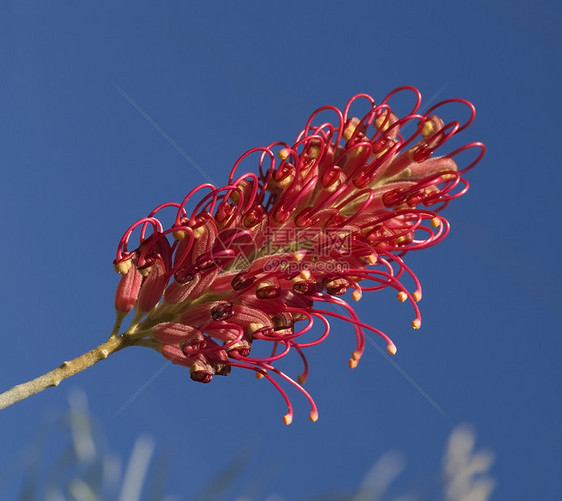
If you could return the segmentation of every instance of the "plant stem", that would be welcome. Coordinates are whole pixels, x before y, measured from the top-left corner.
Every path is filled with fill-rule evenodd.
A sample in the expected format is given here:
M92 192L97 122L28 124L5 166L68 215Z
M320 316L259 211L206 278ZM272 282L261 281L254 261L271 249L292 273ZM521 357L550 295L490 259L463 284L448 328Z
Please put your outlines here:
M65 361L58 367L30 381L17 385L6 391L0 394L0 410L18 402L49 387L55 387L59 385L61 381L90 367L96 363L107 358L110 355L128 346L134 345L137 340L131 336L120 336L112 335L107 341L94 349L70 361Z

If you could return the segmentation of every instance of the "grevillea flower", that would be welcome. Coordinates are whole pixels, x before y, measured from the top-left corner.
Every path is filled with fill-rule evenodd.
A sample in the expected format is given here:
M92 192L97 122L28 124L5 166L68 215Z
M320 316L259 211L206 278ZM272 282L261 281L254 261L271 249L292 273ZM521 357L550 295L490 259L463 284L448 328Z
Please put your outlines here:
M163 204L128 228L119 244L114 267L122 274L115 300L117 319L114 335L118 333L123 318L134 309L133 321L123 335L137 337L139 344L154 348L173 363L189 367L191 379L208 384L215 375L228 375L233 367L247 369L269 380L284 398L289 409L283 420L289 425L293 418L292 404L280 384L290 383L306 396L311 405L310 420L318 419L317 406L303 386L309 373L305 350L325 340L330 332L329 317L348 321L356 335L356 346L348 363L352 369L358 364L365 347L365 329L379 335L392 355L397 349L388 335L361 321L345 298L348 291L354 301L367 292L393 288L401 302L409 301L414 311L413 329L418 329L422 322L417 304L422 294L420 283L403 258L408 252L429 247L441 241L449 232L449 223L439 213L451 200L465 194L469 185L463 177L484 155L484 145L474 142L437 156L435 151L474 121L474 105L463 99L447 99L422 112L420 91L411 87L400 87L378 103L369 94L358 94L350 99L343 110L328 105L314 112L292 144L277 142L245 152L235 164L225 187L205 183L190 191L183 201ZM280 370L276 363L293 350L303 359L303 374L294 379ZM410 112L401 117L391 110L391 101L404 92L412 92L415 102ZM469 114L463 123L454 119L446 123L440 116L462 105ZM258 173L239 173L241 164L254 156L258 165ZM469 149L474 152L464 168L458 163ZM314 321L319 321L323 331L314 337L311 331ZM350 108L362 105L366 110L357 118ZM138 244L131 244L133 234L141 236ZM170 224L161 221L167 211ZM258 345L270 347L266 354Z

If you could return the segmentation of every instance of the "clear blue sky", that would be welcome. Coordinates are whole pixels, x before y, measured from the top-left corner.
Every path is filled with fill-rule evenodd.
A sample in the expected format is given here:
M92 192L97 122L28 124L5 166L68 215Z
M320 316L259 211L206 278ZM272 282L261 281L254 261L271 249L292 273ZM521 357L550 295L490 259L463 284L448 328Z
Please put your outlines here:
M465 97L477 105L477 119L462 137L485 142L488 155L468 176L472 189L445 212L452 224L451 236L441 245L409 257L424 286L422 330L410 330L411 311L390 293L366 295L356 308L362 319L386 331L399 345L395 361L426 394L427 398L370 345L356 371L346 368L354 334L348 325L335 323L330 340L309 353L312 370L308 385L321 410L318 423L308 422L306 401L295 394L296 418L290 428L282 425L283 402L272 388L244 372L203 385L192 382L183 368L167 366L122 413L121 408L165 363L156 353L132 347L61 385L0 413L1 442L0 469L34 436L43 415L64 409L70 388L85 388L91 409L105 427L113 448L126 456L137 434L147 433L174 455L170 491L188 497L247 443L255 453L251 474L268 479L268 490L293 499L329 490L356 487L374 460L388 449L399 449L409 458L406 473L396 485L396 494L420 486L431 498L444 444L453 426L470 421L478 431L479 443L494 450L498 459L492 471L499 483L494 499L556 499L560 493L560 467L562 463L560 337L560 218L561 6L547 1L355 2L189 2L173 1L102 2L88 8L73 2L0 1L0 181L3 235L0 300L2 320L0 382L3 389L40 374L104 341L113 323L113 297L118 278L111 265L123 229L161 202L181 200L188 190L206 180L116 89L124 90L164 132L220 186L238 155L251 147L294 138L313 109L325 104L343 105L356 92L368 92L379 99L395 87L408 84L418 86L426 98Z

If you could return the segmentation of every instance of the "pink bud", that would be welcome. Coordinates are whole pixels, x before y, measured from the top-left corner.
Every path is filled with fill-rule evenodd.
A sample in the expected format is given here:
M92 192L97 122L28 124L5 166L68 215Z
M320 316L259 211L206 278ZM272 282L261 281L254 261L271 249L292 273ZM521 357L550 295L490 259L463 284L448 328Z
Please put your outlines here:
M137 300L143 279L143 277L134 264L132 265L126 274L122 275L117 288L115 298L115 308L118 312L129 313L134 306Z
M187 343L193 339L200 332L197 328L181 324L169 322L164 322L156 325L152 330L154 338L165 344L180 345L183 343Z
M151 265L149 274L144 280L140 289L138 300L138 309L143 312L149 312L160 300L164 292L168 279L167 271L163 261L160 257L156 257L153 264Z

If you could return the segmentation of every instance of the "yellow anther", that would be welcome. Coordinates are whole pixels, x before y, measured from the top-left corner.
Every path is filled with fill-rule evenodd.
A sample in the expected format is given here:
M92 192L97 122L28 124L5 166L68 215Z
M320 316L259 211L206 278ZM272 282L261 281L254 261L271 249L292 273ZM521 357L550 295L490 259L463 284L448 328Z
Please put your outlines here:
M309 270L305 269L300 272L299 277L303 280L308 280L311 278L311 274Z
M397 238L397 242L398 244L402 244L406 242L409 239L405 236L403 235Z
M185 239L187 237L188 233L187 231L183 230L179 230L172 232L173 238L176 240L181 241Z
M256 378L259 379L261 379L265 377L264 374L263 374L259 372L254 373L256 374Z
M395 355L397 351L397 349L393 342L387 345L387 352L392 355Z
M139 271L143 277L147 277L150 273L152 269L152 266L150 266L143 268L139 269Z
M198 227L193 229L193 234L194 238L198 238L202 236L205 232L206 231L204 226L200 226Z
M369 264L372 265L376 264L377 260L377 256L375 254L371 254L365 257L365 261Z
M284 189L291 185L294 179L294 173L283 178L282 180L278 181L274 181L274 186L275 186L281 189Z
M412 325L413 329L419 329L421 326L421 321L418 319L416 319L412 321Z
M362 293L361 289L355 289L353 293L352 294L352 299L356 301L359 301L362 297Z
M412 295L415 301L418 302L421 300L422 296L422 295L421 291L417 290L412 294Z
M356 368L358 364L358 360L354 360L352 357L350 360L349 358L349 368L352 369Z
M312 167L312 162L310 163L306 165L302 165L300 170L299 171L301 180L302 179L306 179Z
M431 225L436 228L440 226L441 224L441 220L437 217L435 217L431 219L430 222Z
M457 178L457 175L450 173L444 173L440 175L441 179L445 181L449 180L453 180Z
M286 425L290 425L292 423L292 419L293 419L291 415L290 414L286 414L283 418L284 424Z
M397 296L397 297L400 302L404 302L406 301L408 296L407 295L404 291L400 291Z
M421 131L421 136L426 137L433 133L435 129L435 127L434 123L430 120L426 121Z
M271 286L271 282L267 281L261 281L256 284L256 290L258 291L267 287Z
M341 180L337 180L334 182L326 188L324 189L329 193L334 193L335 191L339 189L342 184Z
M303 260L305 258L306 254L306 250L302 250L300 251L296 251L294 254L294 259L299 262Z
M357 117L352 117L354 118L351 118L348 125L344 130L342 134L344 139L347 141L352 137L360 121Z
M387 127L388 129L388 122L389 122L388 118L388 114L380 114L375 120L373 126L379 130L380 130L383 125L385 125L384 129L381 129L384 131Z
M131 259L126 259L128 260L120 261L114 264L114 268L116 272L123 275L127 274L130 269L132 265Z
M278 155L279 159L284 160L288 158L290 153L288 149L286 148L282 148L278 153Z
M310 421L315 422L318 420L318 413L316 411L312 411L309 413L309 417Z
M319 157L320 153L320 147L316 146L312 146L308 151L308 153L309 157L315 159Z
M358 350L355 350L352 355L352 359L356 361L359 361L362 356L362 352Z
M264 328L265 326L264 324L251 322L248 327L247 329L249 333L253 335L256 332Z
M354 148L348 152L349 157L355 158L359 157L368 151L368 148L365 146L361 146Z

